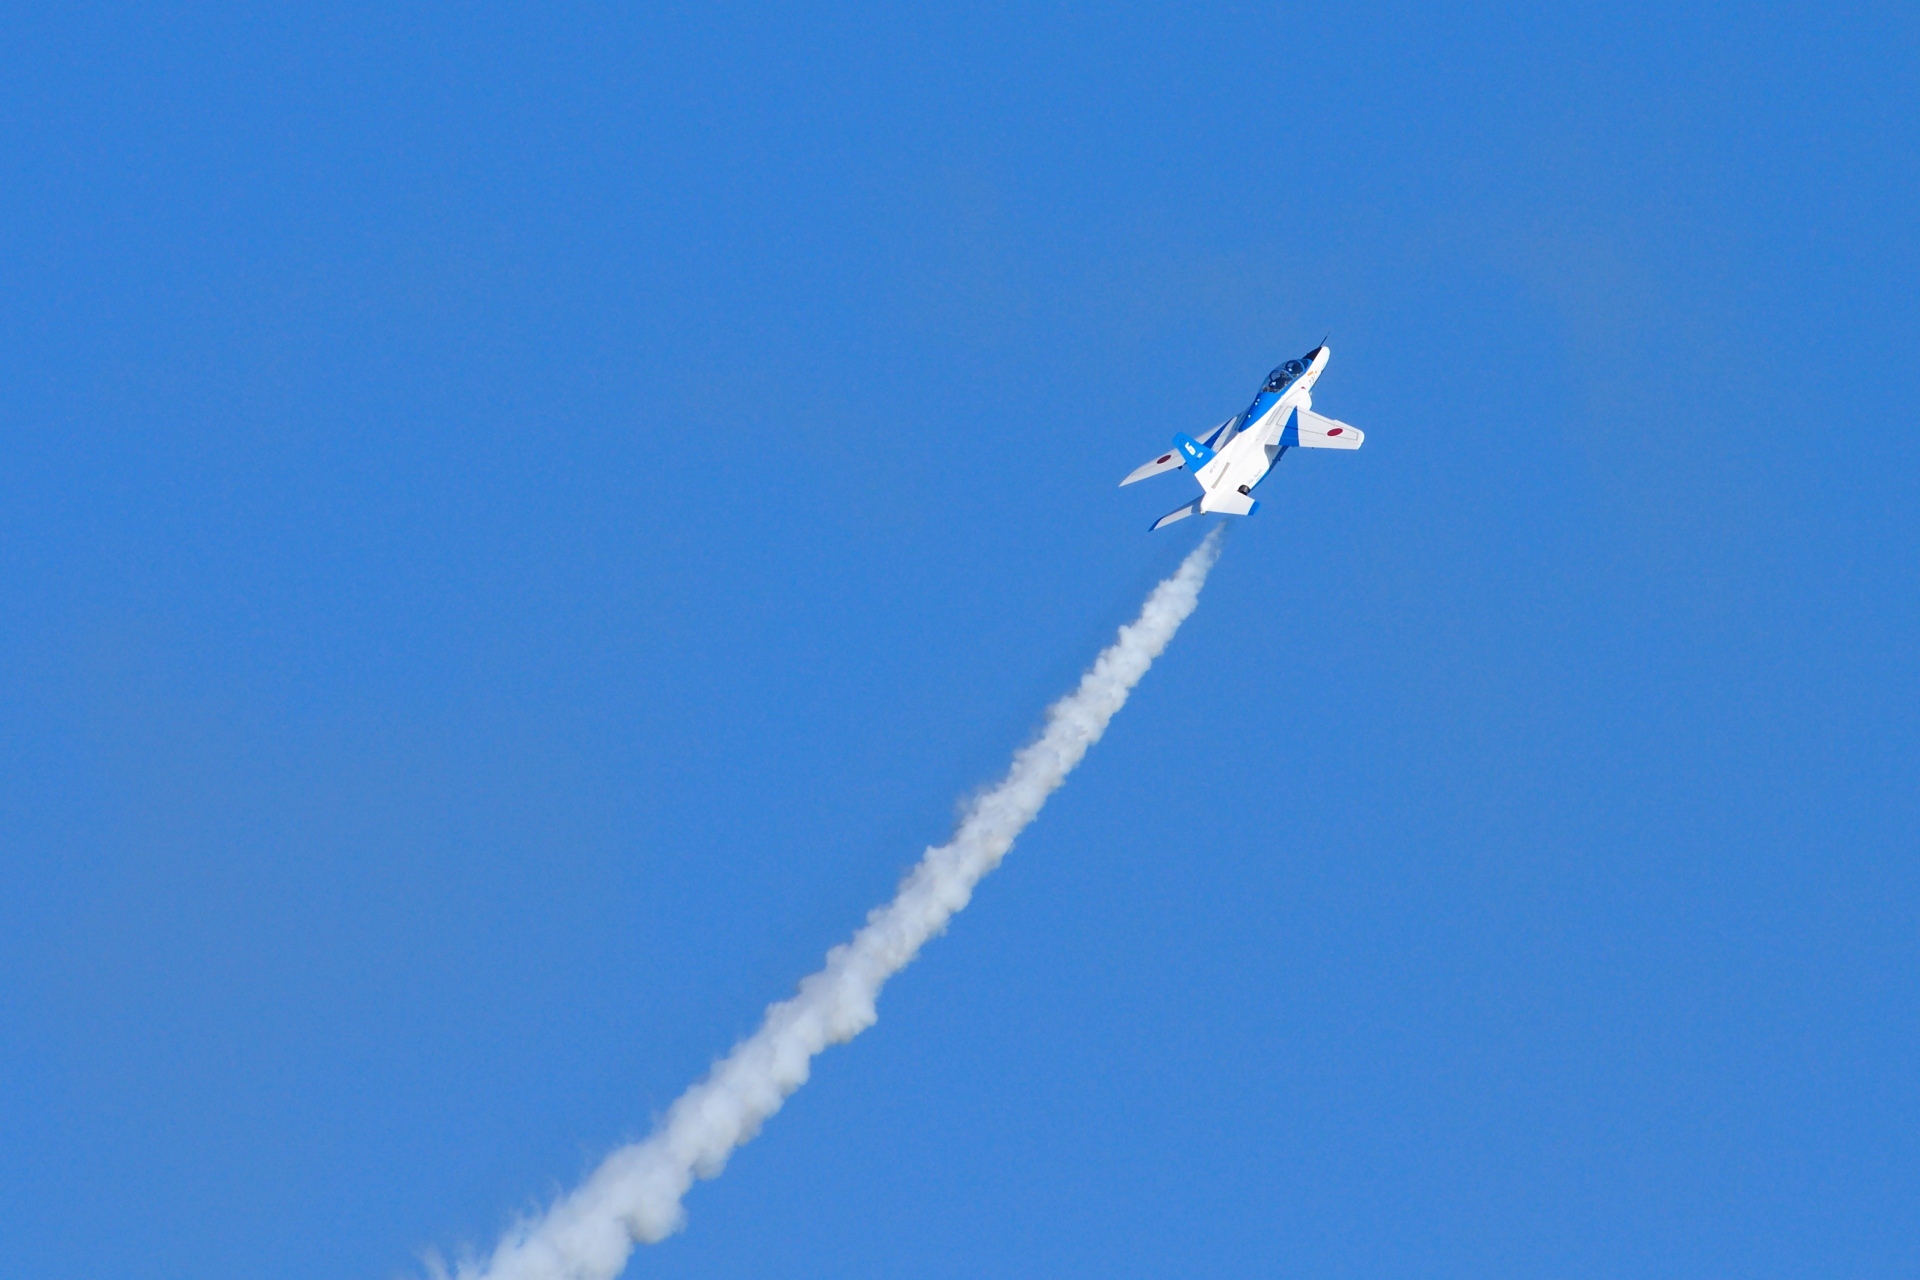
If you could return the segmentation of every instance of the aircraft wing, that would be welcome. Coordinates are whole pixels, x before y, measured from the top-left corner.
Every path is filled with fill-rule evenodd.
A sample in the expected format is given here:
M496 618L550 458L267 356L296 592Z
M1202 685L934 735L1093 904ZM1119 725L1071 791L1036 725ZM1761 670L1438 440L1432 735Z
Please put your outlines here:
M1351 425L1316 413L1306 408L1300 408L1283 432L1279 443L1306 448L1359 449L1364 441L1364 433Z
M1184 467L1184 456L1176 450L1163 454L1137 468L1119 483L1122 487L1163 472Z
M1178 469L1184 466L1184 456L1177 450L1161 455L1137 468L1119 483L1122 487L1169 470ZM1207 447L1216 447L1215 442L1232 426L1236 419L1230 417L1201 437L1199 443Z
M1198 438L1198 442L1204 446L1218 450L1224 443L1224 434L1237 422L1238 414L1224 421L1204 435Z

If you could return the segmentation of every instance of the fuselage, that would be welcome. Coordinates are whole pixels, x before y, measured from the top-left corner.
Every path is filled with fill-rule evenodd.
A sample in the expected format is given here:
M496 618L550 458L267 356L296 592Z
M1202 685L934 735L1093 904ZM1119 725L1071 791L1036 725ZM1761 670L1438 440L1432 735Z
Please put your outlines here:
M1324 343L1298 359L1284 362L1265 378L1248 409L1220 423L1198 439L1180 432L1173 435L1173 448L1136 468L1121 481L1122 487L1177 469L1186 469L1200 486L1202 495L1151 524L1155 530L1197 514L1250 515L1258 508L1252 492L1286 451L1295 447L1314 450L1354 450L1360 448L1366 434L1353 425L1314 412L1310 393L1330 359Z
M1273 370L1245 412L1227 425L1213 445L1215 456L1195 474L1204 491L1200 510L1244 514L1249 508L1251 490L1262 480L1289 445L1282 437L1295 409L1311 408L1311 388L1326 366L1330 352L1323 344L1302 360L1289 361Z

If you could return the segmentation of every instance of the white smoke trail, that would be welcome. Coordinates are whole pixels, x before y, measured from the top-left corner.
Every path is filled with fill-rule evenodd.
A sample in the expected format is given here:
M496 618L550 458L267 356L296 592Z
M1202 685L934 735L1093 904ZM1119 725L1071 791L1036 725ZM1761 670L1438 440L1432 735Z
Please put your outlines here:
M543 1215L510 1231L487 1260L460 1265L457 1280L611 1280L623 1270L636 1242L657 1242L682 1227L682 1200L696 1177L711 1178L809 1076L811 1059L830 1044L845 1042L875 1022L878 991L967 903L977 882L998 865L1013 843L1092 745L1197 604L1199 592L1219 553L1221 530L1217 527L1149 597L1140 614L1093 663L1076 690L1051 706L1041 736L1017 753L1004 780L974 799L950 842L928 850L889 904L875 909L851 940L830 950L823 968L801 981L796 996L769 1007L763 1025L675 1102L649 1138L614 1151L583 1184Z

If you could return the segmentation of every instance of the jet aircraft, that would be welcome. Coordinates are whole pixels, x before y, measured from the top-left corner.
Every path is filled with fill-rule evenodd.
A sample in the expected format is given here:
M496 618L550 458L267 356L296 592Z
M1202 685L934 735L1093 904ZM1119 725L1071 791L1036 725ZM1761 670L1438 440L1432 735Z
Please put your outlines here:
M1121 482L1122 486L1174 469L1190 468L1202 491L1200 498L1158 519L1151 527L1153 531L1199 512L1249 516L1260 506L1251 493L1290 447L1358 450L1365 435L1353 426L1312 412L1310 391L1327 364L1330 350L1324 343L1297 360L1290 360L1273 370L1247 410L1221 423L1198 440L1180 432L1173 437L1174 449L1137 468Z

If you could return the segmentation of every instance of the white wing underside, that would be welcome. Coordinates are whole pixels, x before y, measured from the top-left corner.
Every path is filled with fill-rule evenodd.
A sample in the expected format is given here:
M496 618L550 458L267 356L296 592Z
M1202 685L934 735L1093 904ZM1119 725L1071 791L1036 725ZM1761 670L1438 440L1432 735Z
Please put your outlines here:
M1184 467L1183 456L1176 450L1161 455L1137 468L1119 483L1122 487L1164 472ZM1198 440L1202 445L1211 448L1217 447L1215 443L1235 422L1236 418L1228 418Z
M1167 471L1184 467L1184 457L1177 450L1165 453L1137 468L1119 483L1122 487Z
M1304 448L1359 449L1364 441L1364 433L1352 425L1317 414L1303 406L1299 411L1297 422L1297 440L1285 440Z

